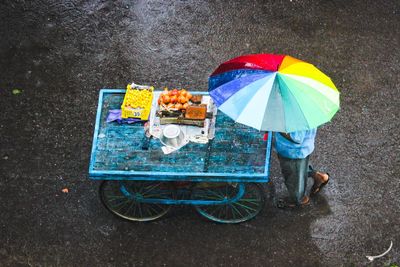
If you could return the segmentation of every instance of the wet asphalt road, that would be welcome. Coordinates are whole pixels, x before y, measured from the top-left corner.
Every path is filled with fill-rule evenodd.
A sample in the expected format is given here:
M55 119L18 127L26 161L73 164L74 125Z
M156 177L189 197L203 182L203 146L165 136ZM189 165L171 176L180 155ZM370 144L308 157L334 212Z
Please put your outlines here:
M292 0L268 1L105 1L96 0L33 1L5 1L0 4L0 266L383 266L393 263L400 264L400 184L399 100L400 92L400 3L396 1L314 1ZM273 158L271 176L274 183L266 192L270 197L269 203L256 219L239 225L220 225L201 219L190 207L177 207L167 218L151 223L129 223L112 216L100 203L97 190L99 183L88 179L87 173L98 94L100 88L124 88L129 81L157 86L184 87L190 90L206 90L208 76L219 63L242 54L262 52L288 54L313 63L331 77L341 92L341 109L333 121L320 129L312 164L332 175L332 181L307 209L290 212L278 210L272 206L273 197L285 193L277 160ZM380 254L390 245L394 241L393 249L388 255L369 264L365 256ZM12 89L22 90L21 94L13 95ZM62 188L69 188L69 194L61 193Z

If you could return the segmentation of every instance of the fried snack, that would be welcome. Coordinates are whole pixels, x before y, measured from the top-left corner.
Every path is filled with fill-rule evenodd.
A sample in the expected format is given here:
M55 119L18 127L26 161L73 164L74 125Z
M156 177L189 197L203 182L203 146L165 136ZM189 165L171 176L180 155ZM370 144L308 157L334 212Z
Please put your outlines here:
M202 95L192 95L191 99L190 99L192 103L196 104L200 104L202 100Z
M190 119L200 120L204 120L206 117L207 111L207 107L205 106L195 106L189 105L186 109L185 118Z

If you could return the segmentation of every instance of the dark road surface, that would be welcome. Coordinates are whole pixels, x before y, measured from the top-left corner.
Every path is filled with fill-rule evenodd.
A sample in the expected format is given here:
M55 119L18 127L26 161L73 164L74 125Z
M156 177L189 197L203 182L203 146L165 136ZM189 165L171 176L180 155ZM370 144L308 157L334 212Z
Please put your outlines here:
M400 133L400 1L316 1L294 0L264 1L83 1L5 0L0 3L0 266L383 266L400 262ZM263 53L287 54L311 62L331 77L341 92L341 109L332 122L320 128L316 149L312 159L314 166L331 174L331 182L308 208L297 211L281 211L273 207L273 196L285 194L277 160L273 157L271 178L275 184L265 191L269 196L268 204L256 219L239 225L220 225L202 219L189 207L176 207L168 217L152 223L130 223L117 219L103 207L98 197L98 182L90 181L87 174L98 95L100 88L124 88L129 81L163 87L184 87L190 90L207 90L207 76L223 61L242 54ZM378 255L389 247L391 240L394 245L389 254L369 264L366 255ZM13 89L21 89L21 94L13 94ZM67 187L70 193L60 192Z

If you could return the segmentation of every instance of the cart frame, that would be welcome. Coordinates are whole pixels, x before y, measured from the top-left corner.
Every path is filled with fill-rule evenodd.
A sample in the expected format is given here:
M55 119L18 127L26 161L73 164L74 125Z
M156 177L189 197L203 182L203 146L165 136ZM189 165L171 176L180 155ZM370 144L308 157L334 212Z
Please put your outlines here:
M231 119L219 112L219 118L226 131L231 131L236 137L239 147L247 153L236 159L232 155L228 160L224 158L224 154L234 154L234 146L227 147L225 151L223 145L227 144L227 140L210 140L208 144L194 144L194 151L183 149L176 151L178 161L184 159L186 153L198 164L204 164L204 171L188 171L189 164L182 166L174 166L173 157L169 163L167 171L152 170L156 165L158 157L163 160L162 155L153 155L157 149L161 152L161 144L157 144L158 140L152 140L153 150L136 156L137 149L126 151L125 147L131 148L132 144L122 138L132 135L136 141L135 145L140 148L140 128L136 125L121 124L111 130L117 137L108 134L109 128L115 127L104 121L109 109L118 108L118 99L122 100L125 89L101 89L99 97L89 169L89 178L96 180L102 180L104 184L100 185L100 194L102 201L111 212L128 220L141 221L153 220L165 214L169 207L161 210L156 215L152 214L145 218L127 216L118 211L110 205L117 199L122 199L130 204L130 210L135 205L141 205L140 209L152 205L164 206L169 205L194 205L199 213L212 220L225 223L236 223L250 219L260 212L264 204L264 197L261 187L255 183L268 183L269 169L272 140L272 133L268 134L267 140L263 140L263 134L246 126L236 124ZM252 204L257 201L257 205L248 210L243 218L221 218L208 211L206 207L212 206L216 208L231 206L245 200ZM135 165L137 169L143 168L153 158L153 165L146 170L137 170L120 166L133 160L125 155L130 155L136 159L140 156L146 159ZM149 186L152 196L146 197L137 190L141 186ZM221 161L222 167L214 166L210 162L210 155L214 155L214 158ZM187 188L177 188L175 182L191 182ZM259 151L265 151L261 158L265 162L261 165ZM203 153L201 157L193 158L197 151ZM230 161L235 162L240 161L241 165L229 165ZM190 196L183 199L175 197L182 194ZM193 94L209 95L207 92L193 92ZM209 185L202 188L198 185L203 182ZM113 192L110 200L105 192ZM248 191L254 193L252 198L248 198ZM254 143L246 147L246 140ZM230 170L224 172L212 170L220 170L220 168ZM232 214L236 212L237 208L233 207ZM218 131L218 120L215 130ZM248 160L250 166L245 166ZM143 136L142 140L145 141L143 129ZM210 184L216 185L214 189ZM208 167L210 163L211 172ZM215 152L214 148L220 152ZM114 159L114 163L110 158Z

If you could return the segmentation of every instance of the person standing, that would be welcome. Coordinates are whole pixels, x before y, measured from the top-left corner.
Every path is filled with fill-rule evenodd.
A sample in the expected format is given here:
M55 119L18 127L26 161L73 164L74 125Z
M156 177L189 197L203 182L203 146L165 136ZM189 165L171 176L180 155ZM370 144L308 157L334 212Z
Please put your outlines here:
M289 195L288 199L280 199L278 202L278 208L292 208L305 206L310 203L310 198L306 195L307 179L309 177L313 177L314 183L311 189L310 196L317 194L329 181L329 174L324 172L316 171L309 164L309 158L314 149L314 146L317 129L310 129L312 130L299 131L288 133L275 132L274 137L275 149L278 155L281 169Z

